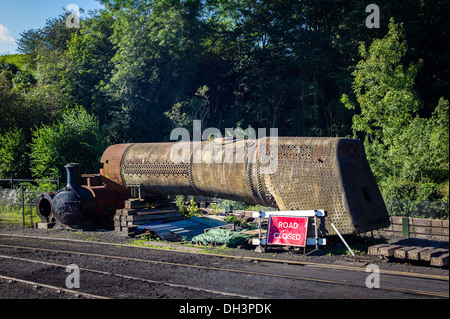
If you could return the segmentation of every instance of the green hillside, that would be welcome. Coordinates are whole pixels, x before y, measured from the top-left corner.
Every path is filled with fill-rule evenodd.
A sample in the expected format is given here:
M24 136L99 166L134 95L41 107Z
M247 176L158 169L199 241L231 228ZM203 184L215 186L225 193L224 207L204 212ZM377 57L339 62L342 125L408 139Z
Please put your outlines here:
M6 55L0 56L0 61L3 61L7 63L15 64L19 69L23 69L25 66L29 61L29 55L23 54L13 54L11 55Z

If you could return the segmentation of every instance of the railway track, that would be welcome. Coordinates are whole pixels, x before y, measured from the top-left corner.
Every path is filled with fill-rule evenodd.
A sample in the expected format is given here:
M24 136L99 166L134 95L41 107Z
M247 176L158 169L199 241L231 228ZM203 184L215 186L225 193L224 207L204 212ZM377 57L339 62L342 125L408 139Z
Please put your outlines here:
M177 290L176 295L183 291L186 296L195 296L231 298L265 298L259 291L253 290L254 295L229 286L223 287L220 283L214 288L205 287L210 281L203 283L192 283L194 276L209 276L234 280L241 283L249 278L257 282L280 282L306 287L308 283L321 291L356 289L360 293L374 294L378 297L391 294L394 298L427 297L448 298L448 276L441 276L380 270L382 278L380 287L376 289L367 289L364 278L368 276L362 267L319 264L303 262L291 262L253 258L234 257L165 250L156 248L137 248L133 246L104 243L97 243L75 240L57 239L49 243L49 237L2 235L0 247L0 265L6 261L11 265L38 265L42 267L60 270L73 261L87 264L79 267L83 278L91 276L116 277L132 286L144 283L155 288L159 291L165 291L165 295L170 298L169 290ZM140 271L135 275L122 273L121 264L134 264L137 268L148 269L152 272L161 272L160 279L144 277ZM186 273L182 282L173 282L170 274L163 274L161 269L168 270L175 278L180 273ZM109 264L110 270L99 270L103 265ZM281 293L280 298L298 297ZM101 296L104 294L85 291L84 293ZM110 295L104 297L127 297L127 295ZM100 247L105 248L103 253L97 253ZM60 259L59 264L48 259ZM137 254L146 256L137 258ZM273 293L266 297L273 298ZM150 297L147 293L142 297ZM141 252L146 250L147 254Z
M0 275L0 283L3 282L9 284L15 283L20 285L21 284L27 286L25 289L33 290L42 289L48 290L52 293L55 293L57 297L57 295L64 294L69 295L69 297L79 298L80 297L88 299L112 299L107 297L80 292L55 286L44 284L38 282L26 280ZM61 296L65 299L67 297Z
M220 291L208 289L204 289L186 285L173 284L165 282L153 280L132 276L86 268L79 268L79 271L110 276L115 276L129 280L146 282L146 283L162 285L168 286L174 288L187 289L205 292L211 294L221 295L232 298L237 298L256 299L256 297L236 294ZM111 299L111 297L103 296L80 292L77 291L49 285L41 284L37 282L23 280L4 276L0 276L3 280L10 280L35 286L36 285L45 288L58 291L62 291L69 294L74 294L91 299ZM0 258L30 263L38 264L66 269L67 265L29 259L0 255ZM101 257L109 257L111 256L98 255Z

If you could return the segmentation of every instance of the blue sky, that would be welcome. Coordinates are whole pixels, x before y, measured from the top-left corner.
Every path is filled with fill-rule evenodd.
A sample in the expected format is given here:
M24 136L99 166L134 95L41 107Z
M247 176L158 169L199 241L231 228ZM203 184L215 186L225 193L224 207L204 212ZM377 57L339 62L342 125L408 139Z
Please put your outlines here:
M64 8L70 4L75 4L86 11L103 7L95 0L0 0L0 54L11 53L16 53L17 46L15 41L20 38L20 33L27 30L40 28L44 26L47 19L56 17L64 12Z

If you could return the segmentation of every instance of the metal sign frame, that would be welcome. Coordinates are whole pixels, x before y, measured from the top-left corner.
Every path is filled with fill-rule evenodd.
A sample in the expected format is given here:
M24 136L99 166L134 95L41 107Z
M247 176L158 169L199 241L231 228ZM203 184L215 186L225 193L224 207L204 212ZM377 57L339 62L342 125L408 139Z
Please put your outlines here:
M306 238L306 244L305 249L307 245L315 245L314 251L319 250L318 245L326 245L326 238L318 238L318 228L317 217L324 217L327 215L325 210L298 210L296 211L278 211L254 212L252 217L259 219L259 235L257 239L252 239L252 245L258 245L260 251L265 251L265 249L267 246L268 242L267 238L262 239L261 228L261 218L267 218L271 216L301 217L314 218L315 236L314 238ZM262 248L264 245L264 250Z

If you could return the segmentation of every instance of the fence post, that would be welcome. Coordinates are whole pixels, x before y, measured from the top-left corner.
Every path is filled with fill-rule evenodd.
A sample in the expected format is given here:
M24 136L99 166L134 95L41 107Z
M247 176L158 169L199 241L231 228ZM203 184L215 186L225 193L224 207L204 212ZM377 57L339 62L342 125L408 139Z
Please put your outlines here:
M34 228L33 217L33 211L32 206L31 206L28 204L30 212L30 216L31 228Z
M25 208L24 197L24 192L23 185L21 185L22 202L22 218L23 216L22 221L23 227L25 227L25 211L24 206Z
M402 234L404 238L409 238L409 218L407 217L403 217L402 220Z

